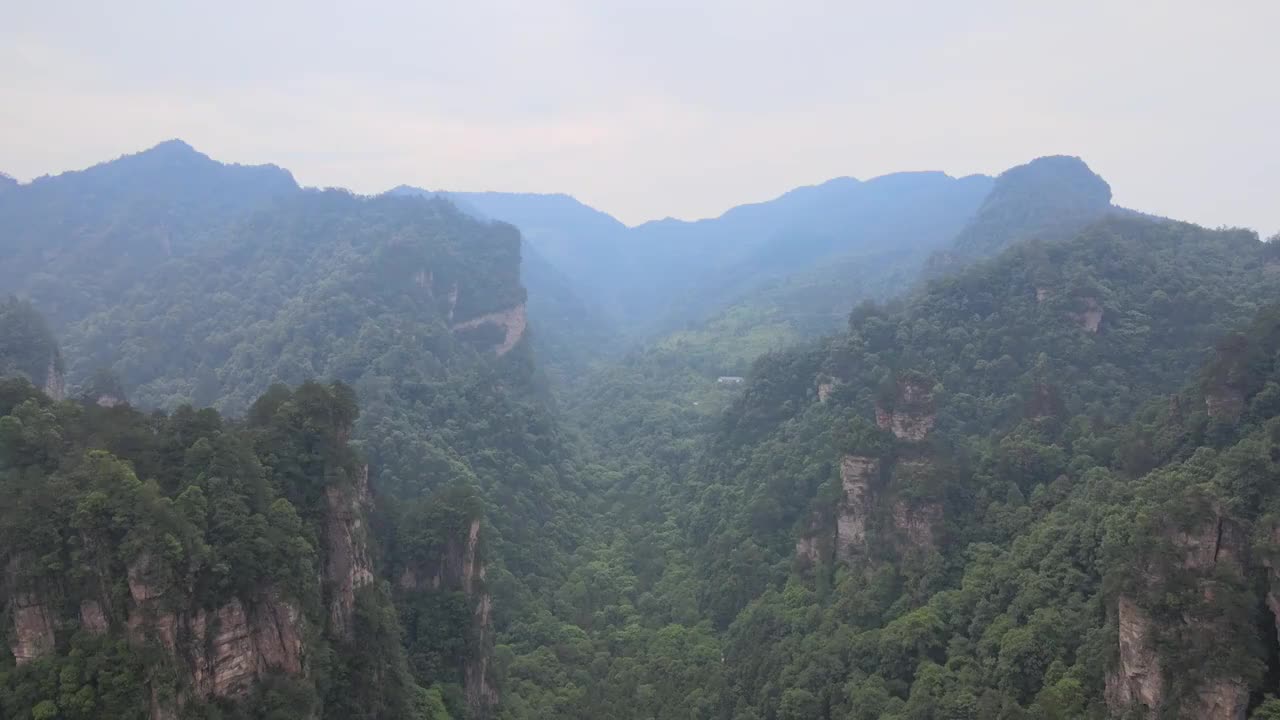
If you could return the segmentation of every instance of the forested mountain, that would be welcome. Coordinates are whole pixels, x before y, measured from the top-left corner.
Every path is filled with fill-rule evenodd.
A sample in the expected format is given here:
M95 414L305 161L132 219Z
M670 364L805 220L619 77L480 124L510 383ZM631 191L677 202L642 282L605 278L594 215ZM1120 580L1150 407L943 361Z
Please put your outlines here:
M582 492L571 458L540 395L526 335L525 291L520 282L520 237L510 225L476 221L444 200L412 197L359 198L344 191L299 190L284 171L225 167L178 143L167 143L145 153L13 189L0 207L0 245L9 250L5 288L56 308L53 324L66 354L51 353L30 306L16 301L5 306L7 344L21 347L12 368L40 383L66 360L67 382L92 396L105 368L120 381L133 404L191 415L190 406L210 405L237 418L289 400L285 387L314 378L347 383L361 403L339 434L368 464L378 512L366 518L367 492L351 488L360 506L338 512L349 526L378 528L377 559L337 563L345 593L370 585L394 599L399 612L376 620L389 638L402 636L413 681L442 695L452 713L488 717L494 706L492 651L494 634L532 606L519 599L554 588L578 527ZM85 438L64 449L75 457L103 449L134 465L141 481L167 484L171 499L187 488L172 464L143 470L128 454L102 444L97 430L55 430L55 436ZM165 696L161 713L202 699L233 700L253 691L250 683L208 693L197 675L178 675L178 694ZM317 547L346 542L340 522L316 520ZM222 612L228 599L187 596L174 599L182 607ZM58 616L55 643L39 643L39 656L67 651ZM115 598L119 618L142 606L147 597ZM354 717L319 692L324 717ZM317 467L306 482L329 486L333 472ZM381 674L346 680L374 693ZM230 650L209 671L248 661ZM320 682L322 666L287 666ZM21 606L21 584L9 589L7 606ZM7 460L14 475L29 474L19 458ZM261 462L307 463L301 457L260 458ZM42 473L63 464L61 448ZM306 655L328 652L321 645L306 644ZM173 548L175 562L194 550ZM75 413L71 406L54 406L53 413ZM247 173L243 188L228 177ZM369 718L386 715L370 703ZM53 603L73 596L59 590Z
M1075 157L1045 157L991 179L916 173L833 181L697 223L664 221L630 229L566 196L438 193L403 188L375 197L299 188L285 170L221 165L176 141L77 173L0 187L1 291L0 398L0 591L7 639L0 653L0 716L20 718L230 718L867 720L1280 717L1277 562L1280 440L1280 250L1246 230L1209 230L1113 207L1108 186Z
M667 218L628 229L611 217L563 195L496 193L438 192L477 217L498 219L518 226L533 249L568 278L574 293L600 310L634 340L704 321L718 310L766 285L834 261L857 267L895 268L899 264L913 268L933 250L943 247L963 228L991 188L991 179L980 175L957 179L938 172L897 173L864 181L841 177L816 186L798 188L770 201L736 207L716 218L690 222ZM391 194L432 193L401 186ZM842 315L854 302L848 299L835 314ZM831 312L821 299L817 312ZM830 287L826 292L839 297L841 291ZM814 314L806 303L804 314Z
M726 699L733 717L1120 717L1134 700L1170 717L1242 717L1251 695L1278 689L1263 669L1276 635L1259 610L1262 596L1208 597L1194 617L1226 613L1246 645L1193 642L1173 626L1180 645L1165 646L1161 628L1142 624L1123 588L1137 583L1166 616L1193 608L1160 593L1174 577L1210 577L1215 554L1199 540L1213 502L1254 504L1268 470L1248 480L1256 495L1234 497L1227 478L1217 501L1167 495L1165 512L1148 505L1142 487L1164 483L1157 467L1176 458L1208 458L1247 431L1233 429L1234 418L1264 386L1272 351L1226 341L1208 377L1250 374L1251 380L1210 380L1179 395L1229 328L1243 328L1278 291L1266 248L1251 232L1212 232L1176 223L1120 218L1093 226L1067 243L1025 243L962 274L940 279L906 303L857 308L848 333L821 344L761 358L742 397L728 413L690 493L685 520L702 571L701 606L724 632ZM1156 570L1170 555L1146 541L1162 532L1187 558L1188 576ZM1187 667L1205 668L1204 683L1186 678ZM1186 620L1206 641L1215 630ZM1258 409L1253 421L1263 423L1274 411Z
M181 141L172 140L140 153L77 172L39 178L0 194L0 212L6 261L0 268L0 288L29 295L52 322L62 323L111 302L169 258L186 256L203 246L227 219L274 197L298 191L290 173L274 166L253 167L221 164L197 152Z

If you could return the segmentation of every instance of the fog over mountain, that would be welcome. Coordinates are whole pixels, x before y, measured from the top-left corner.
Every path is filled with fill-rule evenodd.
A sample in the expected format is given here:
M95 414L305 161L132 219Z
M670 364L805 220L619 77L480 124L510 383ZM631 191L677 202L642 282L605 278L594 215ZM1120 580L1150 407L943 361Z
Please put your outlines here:
M1273 44L1275 4L944 4L505 2L478 4L125 3L28 4L5 9L0 40L0 220L0 720L1275 720L1280 717L1280 250Z

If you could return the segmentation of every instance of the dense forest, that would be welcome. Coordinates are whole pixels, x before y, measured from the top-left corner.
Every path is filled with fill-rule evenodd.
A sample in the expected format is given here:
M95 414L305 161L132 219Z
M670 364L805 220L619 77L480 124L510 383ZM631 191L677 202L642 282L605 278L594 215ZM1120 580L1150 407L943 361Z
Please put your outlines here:
M0 407L0 593L6 641L0 651L0 718L517 720L568 718L763 720L1158 718L1280 718L1280 247L1245 229L1210 229L1114 207L1109 186L1076 157L1043 157L992 178L915 173L832 181L692 224L671 220L630 228L566 196L395 190L376 196L303 188L282 168L224 165L175 140L83 171L0 186Z

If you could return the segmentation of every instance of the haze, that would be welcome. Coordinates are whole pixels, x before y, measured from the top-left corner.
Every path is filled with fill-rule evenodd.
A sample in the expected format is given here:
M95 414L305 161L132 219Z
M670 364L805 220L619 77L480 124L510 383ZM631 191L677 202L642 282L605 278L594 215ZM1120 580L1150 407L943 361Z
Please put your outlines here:
M700 217L835 176L869 177L898 170L939 169L955 175L990 173L1051 152L1079 155L1112 184L1121 205L1211 225L1243 225L1267 235L1280 230L1280 140L1274 130L1280 111L1280 85L1274 78L1274 29L1280 25L1280 4L1272 2L964 3L713 2L691 8L679 2L547 2L437 3L231 2L196 4L135 0L123 2L8 3L0 33L0 169L20 179L81 167L176 136L223 161L284 164L305 184L342 186L372 194L402 183L446 189L567 192L632 224L665 216Z

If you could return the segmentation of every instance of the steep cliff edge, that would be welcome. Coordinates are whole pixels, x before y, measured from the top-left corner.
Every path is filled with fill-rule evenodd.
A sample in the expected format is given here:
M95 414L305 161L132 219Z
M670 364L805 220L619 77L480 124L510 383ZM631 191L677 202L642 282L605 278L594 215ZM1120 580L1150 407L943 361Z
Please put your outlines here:
M328 588L330 629L335 635L347 641L353 640L353 620L356 604L356 591L372 582L374 578L369 550L366 515L371 505L367 465L362 465L351 486L331 485L325 489L325 530L326 566L325 583Z
M863 566L875 556L883 556L887 552L897 555L935 550L937 544L936 535L943 518L943 507L933 491L935 466L922 445L936 421L937 412L932 382L918 374L905 374L895 381L892 393L875 404L875 424L886 438L892 436L889 446L874 448L874 452L843 452L838 459L839 493L834 509L816 512L796 543L796 558L806 567L813 567L820 558L824 548L833 548L836 560L849 566ZM834 528L825 532L822 518L834 515Z
M470 717L485 720L492 717L499 699L492 672L494 633L492 613L492 597L485 585L487 567L483 557L481 520L474 517L460 525L458 532L448 534L441 546L425 556L414 557L401 569L396 586L404 604L412 606L432 596L444 598L453 592L465 598L469 623L465 640L470 650L462 660L462 684Z
M1158 544L1145 559L1145 569L1115 601L1114 610L1118 634L1118 654L1115 668L1107 675L1105 694L1110 710L1118 716L1138 707L1148 718L1164 717L1173 707L1180 718L1203 720L1242 720L1249 705L1249 684L1243 676L1216 668L1211 664L1199 664L1195 674L1188 674L1188 662L1214 644L1239 636L1239 630L1218 605L1222 598L1244 585L1249 543L1240 527L1217 507L1211 507L1203 520L1189 527L1166 527ZM1170 603L1169 597L1181 597Z
M18 682L50 672L87 683L76 703L93 717L203 718L214 708L259 710L272 705L271 692L287 692L291 718L352 717L356 708L367 708L373 717L407 717L416 688L408 674L389 596L375 591L368 513L372 510L367 468L347 442L356 415L353 394L343 386L308 383L294 391L279 385L261 399L244 423L226 423L213 411L147 415L124 405L105 407L86 394L81 404L54 403L29 386L0 417L5 465L44 472L42 484L20 482L21 473L0 473L0 492L10 503L0 515L0 558L6 565L0 596L9 625L4 632L15 664L0 675ZM77 674L85 661L129 675L127 686L115 694L90 694L95 681ZM0 695L0 709L23 718L40 696ZM119 448L120 456L94 447L109 432L122 432L135 440ZM472 551L470 574L483 572ZM49 699L56 707L68 702L69 696ZM20 432L23 427L39 428L43 434ZM466 583L478 593L479 579Z

